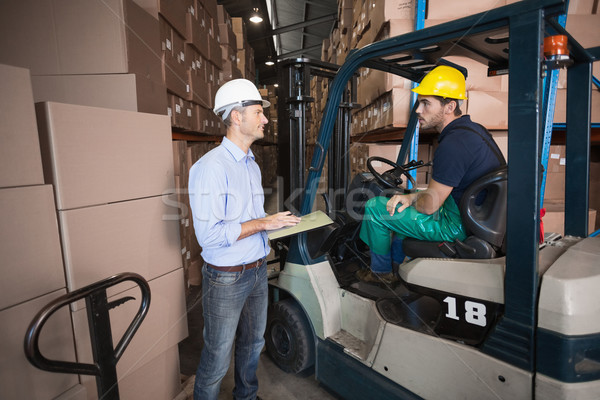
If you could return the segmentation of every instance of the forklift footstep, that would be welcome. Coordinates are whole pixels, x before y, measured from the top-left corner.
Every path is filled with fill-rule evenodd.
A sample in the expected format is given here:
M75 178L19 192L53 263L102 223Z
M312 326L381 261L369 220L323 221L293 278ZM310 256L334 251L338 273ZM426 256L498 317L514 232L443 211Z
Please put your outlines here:
M393 324L406 327L427 333L432 333L441 310L439 302L432 298L427 296L420 296L416 298L384 298L377 301L376 306L382 317L387 321Z

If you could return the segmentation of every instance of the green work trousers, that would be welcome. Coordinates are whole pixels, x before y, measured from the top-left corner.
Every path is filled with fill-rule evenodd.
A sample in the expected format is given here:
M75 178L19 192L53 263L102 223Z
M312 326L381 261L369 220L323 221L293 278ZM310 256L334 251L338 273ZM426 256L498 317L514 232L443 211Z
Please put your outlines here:
M401 239L408 237L428 241L454 241L455 239L464 240L466 236L461 220L459 209L451 195L449 196L438 211L430 215L420 213L412 205L399 213L397 212L391 217L387 210L386 205L389 199L385 197L376 197L369 200L366 204L364 218L361 228L360 237L370 248L372 253L379 255L386 255L390 253L392 238L394 234Z

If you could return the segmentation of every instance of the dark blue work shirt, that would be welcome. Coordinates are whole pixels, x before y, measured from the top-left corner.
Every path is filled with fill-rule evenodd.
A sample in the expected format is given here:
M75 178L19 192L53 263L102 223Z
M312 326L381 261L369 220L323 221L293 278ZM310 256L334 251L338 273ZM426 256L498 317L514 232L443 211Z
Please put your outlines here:
M463 115L450 123L444 128L438 139L439 146L434 153L432 177L436 182L453 187L451 195L459 206L462 194L469 185L483 175L501 166L501 162L490 146L490 143L497 150L498 154L502 154L494 141L482 126L471 121L470 116ZM479 134L473 131L476 130Z

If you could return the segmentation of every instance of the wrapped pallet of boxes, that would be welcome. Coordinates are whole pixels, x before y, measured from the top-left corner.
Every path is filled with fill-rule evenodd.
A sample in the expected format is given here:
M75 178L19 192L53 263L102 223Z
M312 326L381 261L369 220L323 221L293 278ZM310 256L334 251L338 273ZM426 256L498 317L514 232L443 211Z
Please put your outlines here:
M58 374L41 370L35 367L26 359L23 347L25 332L37 313L50 302L66 293L66 285L54 196L52 185L44 184L44 179L30 75L27 69L0 64L0 137L0 218L2 225L0 232L0 264L4 273L0 282L0 375L0 398L7 400L31 399L36 400L48 400L58 398L63 393L81 388L76 375ZM76 362L73 333L68 308L57 311L48 321L40 337L40 350L47 358Z
M68 291L75 290L120 272L137 272L149 282L152 292L152 304L148 315L117 366L121 387L143 387L147 389L129 398L147 398L142 395L152 388L159 394L166 389L171 397L179 386L179 373L173 358L177 344L187 336L183 273L179 232L179 209L176 201L170 122L167 116L48 102L36 105L40 141L45 180L54 185L56 202ZM80 361L89 361L89 335L87 328L85 305L78 301L71 306L77 352ZM111 312L113 335L124 332L138 303L129 302ZM134 374L139 370L166 357L174 368L159 374ZM122 283L108 290L108 298L115 299L130 293L135 297L140 293L132 284ZM81 376L81 383L88 388L88 396L94 392L94 378Z
M0 61L30 69L33 77L35 101L56 101L93 106L166 114L166 96L161 67L158 21L131 0L115 0L108 2L32 0L21 1L9 0L0 3L0 46Z

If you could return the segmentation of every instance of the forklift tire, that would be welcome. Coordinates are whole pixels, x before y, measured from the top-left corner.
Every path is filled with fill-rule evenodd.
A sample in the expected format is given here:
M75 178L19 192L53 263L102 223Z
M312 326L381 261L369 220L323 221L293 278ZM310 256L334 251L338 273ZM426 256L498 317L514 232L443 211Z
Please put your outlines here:
M278 367L285 372L292 373L298 373L314 365L315 357L315 344L312 330L307 320L301 307L294 299L289 298L271 305L268 315L267 326L265 337L267 350L270 356Z

